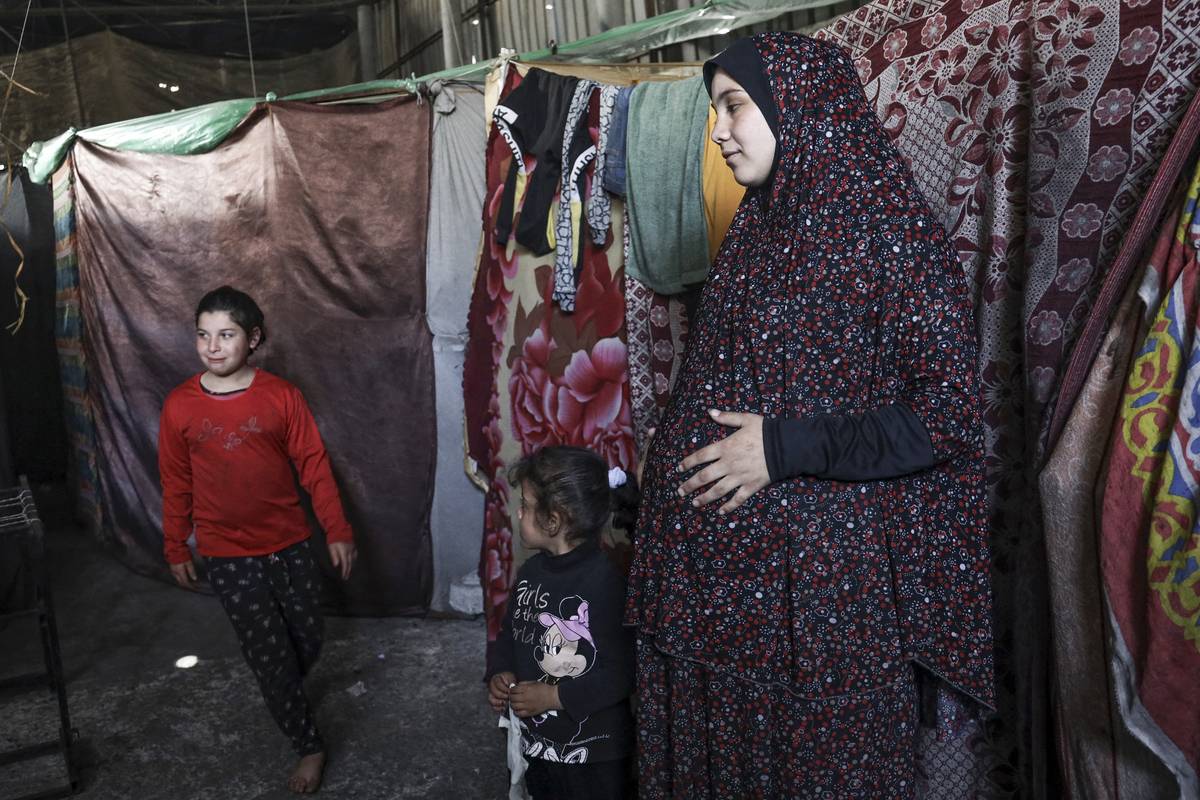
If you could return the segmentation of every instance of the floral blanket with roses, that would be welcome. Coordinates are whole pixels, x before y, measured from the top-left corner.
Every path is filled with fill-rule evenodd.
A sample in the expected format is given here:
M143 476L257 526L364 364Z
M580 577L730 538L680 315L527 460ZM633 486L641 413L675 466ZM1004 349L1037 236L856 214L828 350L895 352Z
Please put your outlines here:
M574 313L564 313L553 300L555 253L538 257L511 239L507 246L500 245L493 234L512 151L494 126L487 143L484 237L468 319L469 338L464 368L464 394L467 454L486 486L484 530L480 561L489 643L495 640L509 596L511 579L525 555L513 535L520 489L509 485L507 470L521 458L546 445L574 445L597 451L609 465L633 471L636 461L625 325L623 207L613 199L611 228L603 246L596 246L590 236L581 237L583 253ZM596 139L599 113L597 91L589 107L591 135ZM517 87L521 79L517 69L508 70L501 97ZM537 170L536 160L526 155L527 171ZM627 543L610 543L627 552Z
M847 48L884 124L909 161L927 199L942 218L975 285L987 437L999 717L990 732L998 738L992 778L1013 794L1031 798L1058 796L1053 775L1047 575L1036 478L1049 415L1067 360L1121 243L1200 80L1200 0L961 0L951 3L916 0L877 0L835 20L815 35Z

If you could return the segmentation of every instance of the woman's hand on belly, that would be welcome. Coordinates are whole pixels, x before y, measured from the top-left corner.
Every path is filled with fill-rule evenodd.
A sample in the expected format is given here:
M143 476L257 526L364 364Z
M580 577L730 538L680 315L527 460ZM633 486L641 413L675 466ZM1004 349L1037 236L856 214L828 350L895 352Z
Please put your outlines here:
M763 442L763 417L759 414L712 410L708 411L712 419L719 424L736 429L729 436L692 453L683 459L678 466L679 472L686 472L701 465L706 465L679 486L679 497L684 497L704 487L708 488L691 500L694 506L701 507L733 494L720 508L718 513L725 514L739 507L751 496L770 482Z

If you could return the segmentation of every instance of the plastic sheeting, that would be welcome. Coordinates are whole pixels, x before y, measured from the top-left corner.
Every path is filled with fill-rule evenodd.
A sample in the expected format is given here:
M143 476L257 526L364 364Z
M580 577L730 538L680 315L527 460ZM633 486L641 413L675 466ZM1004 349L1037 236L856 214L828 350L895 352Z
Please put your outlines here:
M700 38L726 34L735 29L764 22L787 13L836 5L840 0L710 0L705 3L666 13L553 48L546 48L521 54L522 60L545 60L553 58L583 62L619 61L634 58L655 49Z
M479 521L483 515L484 497L464 472L464 445L462 375L467 330L467 315L480 237L479 229L485 185L484 172L485 129L483 93L472 86L446 87L434 98L428 247L427 256L427 319L432 335L437 404L438 448L437 474L431 516L434 577L431 609L448 611L449 584L476 569L479 555Z
M251 95L250 63L244 59L200 56L144 45L107 31L73 39L68 43L22 53L14 78L37 94L13 87L8 98L4 120L6 139L30 146L35 156L46 148L32 144L71 128L89 129L84 137L108 147L126 148L138 135L113 138L113 131L96 131L94 127L163 113L165 129L155 131L154 138L167 140L157 145L156 152L178 152L171 143L171 130L200 127L203 115L178 110ZM257 60L254 66L259 92L285 95L317 88L346 84L358 79L357 40L351 36L326 51L287 59ZM233 115L236 124L254 103L241 100L240 111L234 106L217 114L219 120ZM30 170L36 182L43 182L62 160L60 156L43 168ZM221 135L209 134L209 149L221 141L231 128L226 124ZM60 150L71 139L54 139ZM188 116L168 123L183 112Z
M658 48L703 37L728 34L731 30L767 21L788 13L837 5L841 0L710 0L702 5L670 12L552 48L529 51L514 57L524 61L547 61L595 63L627 60ZM140 151L184 153L202 152L214 146L233 129L227 117L243 117L247 109L232 104L227 110L212 109L208 112L217 116L211 131L202 132L206 125L202 115L183 122L174 122L169 114L134 122L128 131L109 129L102 134L118 144L107 145ZM390 91L414 92L419 84L440 80L456 80L482 83L497 59L435 72L412 80L382 80L342 86L338 88L298 92L285 96L289 89L277 81L276 91L283 99L316 100L341 95ZM36 182L44 181L60 164L76 135L93 142L96 130L69 131L55 138L30 145L23 162ZM160 139L177 138L181 143L177 149L164 149ZM117 118L139 116L137 112L113 117ZM346 82L331 80L324 83L328 86Z
M57 348L65 424L68 440L68 481L75 504L76 518L87 522L93 532L102 538L105 536L96 489L96 437L92 411L87 397L88 369L83 353L83 326L80 312L79 269L76 247L75 191L72 168L68 163L54 174L52 182L55 246L55 291L54 342Z

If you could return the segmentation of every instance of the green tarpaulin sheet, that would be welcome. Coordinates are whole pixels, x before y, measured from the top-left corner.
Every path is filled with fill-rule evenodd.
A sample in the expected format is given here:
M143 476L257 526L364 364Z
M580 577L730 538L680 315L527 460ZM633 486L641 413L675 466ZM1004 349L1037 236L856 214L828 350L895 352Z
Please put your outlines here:
M544 49L515 55L518 61L566 61L592 63L628 60L648 51L693 39L725 34L733 29L760 23L790 12L832 5L838 0L713 0L690 8L673 11L551 49ZM56 138L35 143L24 153L23 164L35 182L45 182L62 162L76 137L114 149L182 155L208 152L227 137L259 101L247 98L214 103L183 111L157 115L77 131L71 128ZM383 92L415 92L420 84L438 80L481 81L495 62L491 61L454 68L412 79L370 81L354 85L290 95L278 99L311 101L356 94L375 94ZM277 99L269 92L266 102Z

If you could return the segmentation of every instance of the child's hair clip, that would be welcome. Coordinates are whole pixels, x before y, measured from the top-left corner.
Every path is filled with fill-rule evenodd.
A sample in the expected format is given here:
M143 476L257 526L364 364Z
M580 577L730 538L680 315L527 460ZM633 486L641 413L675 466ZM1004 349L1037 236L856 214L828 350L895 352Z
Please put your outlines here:
M627 482L627 474L621 467L613 467L608 470L608 484L611 490L615 490Z

